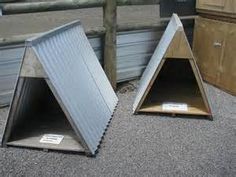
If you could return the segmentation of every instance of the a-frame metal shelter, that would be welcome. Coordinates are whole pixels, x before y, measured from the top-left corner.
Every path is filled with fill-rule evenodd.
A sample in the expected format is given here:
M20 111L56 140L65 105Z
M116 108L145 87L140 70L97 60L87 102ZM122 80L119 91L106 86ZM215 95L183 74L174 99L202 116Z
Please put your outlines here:
M79 152L83 152L93 155L95 154L116 106L118 99L109 82L91 46L79 21L76 21L55 29L35 38L29 39L26 43L26 48L14 93L2 142L4 146L16 146Z
M162 113L183 114L211 116L211 112L207 97L204 88L201 76L197 66L189 44L186 37L182 23L176 14L173 15L157 47L151 59L142 76L137 94L133 106L133 113L143 112Z

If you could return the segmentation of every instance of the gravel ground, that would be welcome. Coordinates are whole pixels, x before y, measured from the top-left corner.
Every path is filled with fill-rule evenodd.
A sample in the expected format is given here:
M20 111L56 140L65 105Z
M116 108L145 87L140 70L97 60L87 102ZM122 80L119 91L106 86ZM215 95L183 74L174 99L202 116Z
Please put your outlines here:
M45 152L38 150L15 148L0 148L0 176L45 176L55 177L62 176L142 176L223 176L235 176L236 170L236 98L211 86L206 84L207 93L211 104L214 117L214 121L210 121L206 119L175 117L152 115L132 115L131 111L132 105L136 90L132 91L127 90L121 87L118 93L119 100L119 104L96 157L90 158L82 155L57 152ZM5 123L8 108L0 110L0 135L2 135L3 127Z

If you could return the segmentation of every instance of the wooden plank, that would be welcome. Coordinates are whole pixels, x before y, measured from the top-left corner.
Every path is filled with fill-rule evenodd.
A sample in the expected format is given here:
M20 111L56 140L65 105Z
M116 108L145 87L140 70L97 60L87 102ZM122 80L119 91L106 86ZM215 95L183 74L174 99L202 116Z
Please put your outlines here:
M82 1L74 0L70 0L68 1L61 1L41 2L27 2L13 3L9 3L1 4L0 7L1 8L4 15L9 14L30 13L36 12L57 11L61 10L78 9L85 8L100 7L104 6L107 1L108 0L88 0ZM116 1L119 6L130 5L146 5L159 4L161 0L112 0L112 3L116 3Z
M70 1L61 1L41 2L26 2L14 3L10 3L2 4L1 7L2 11L4 15L9 14L29 13L37 12L56 11L62 10L77 9L92 7L100 7L104 5L104 1L102 0L90 0L82 1L72 0Z
M219 64L219 70L221 74L220 74L218 82L220 87L223 88L230 93L236 95L236 62L235 58L236 54L236 50L235 46L236 40L236 24L231 24L229 23L224 45L222 46L223 50L221 60Z
M227 26L222 25L217 21L213 21L199 17L195 22L194 37L193 48L193 52L200 70L203 75L207 75L210 79L211 82L216 82L218 77L219 77L219 67L220 59L222 51L222 46L221 46L223 43L225 38L225 34ZM204 43L203 41L204 38Z
M233 14L223 13L215 11L211 11L203 9L199 9L198 11L199 15L202 15L200 16L204 17L217 20L221 20L223 21L236 23L236 14Z
M210 116L210 114L205 111L203 111L204 109L204 107L202 107L202 101L200 99L194 98L196 99L180 99L180 100L188 105L188 111L173 110L167 111L169 110L163 110L163 103L161 102L149 103L151 104L146 105L142 108L141 108L139 112L148 113L165 113L176 114L189 115L189 114L193 115ZM174 96L176 96L175 94Z
M235 18L236 16L236 1L234 0L197 0L196 5L197 11L201 13L202 13L202 10L204 10L206 14L207 13L220 16L226 16Z
M116 37L117 11L116 1L106 0L106 3L103 9L104 16L103 19L103 24L106 30L104 42L104 69L111 84L114 89L116 89L116 81L117 77L116 68Z
M186 20L193 20L199 17L197 16L199 15L189 15L187 16L179 16L179 18L181 21ZM159 20L161 20L161 22L166 22L164 21L168 22L170 22L168 21L172 18L170 17L163 17Z

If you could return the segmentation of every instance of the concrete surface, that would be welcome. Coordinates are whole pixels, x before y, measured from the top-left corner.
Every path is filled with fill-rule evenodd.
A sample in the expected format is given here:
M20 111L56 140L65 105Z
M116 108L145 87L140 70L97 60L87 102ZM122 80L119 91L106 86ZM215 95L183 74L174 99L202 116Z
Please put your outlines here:
M206 85L208 96L211 104L214 117L214 121L210 121L205 119L176 117L161 116L155 115L132 115L131 111L136 89L132 89L133 85L127 84L119 88L118 94L120 101L116 111L96 157L97 158L90 158L82 155L57 152L45 152L38 150L15 148L0 148L0 176L25 176L29 177L38 176L48 177L81 176L105 176L109 177L118 176L135 176L133 177L154 176L221 176L234 177L236 172L236 97L232 96L209 85ZM8 108L0 110L0 135L2 135Z

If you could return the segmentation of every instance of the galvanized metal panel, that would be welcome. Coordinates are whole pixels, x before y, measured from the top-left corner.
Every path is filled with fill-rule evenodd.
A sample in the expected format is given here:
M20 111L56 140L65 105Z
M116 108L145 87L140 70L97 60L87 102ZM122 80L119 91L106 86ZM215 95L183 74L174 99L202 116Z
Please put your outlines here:
M132 45L133 43L137 43L149 41L156 41L156 39L160 39L161 36L163 32L163 30L145 29L147 30L139 30L123 32L119 32L117 38L117 45L119 46Z
M20 66L21 61L23 56L24 50L24 46L22 45L14 45L16 46L12 46L0 47L0 107L4 106L9 105L12 95L14 87L16 81L17 73L19 72Z
M12 62L2 62L0 65L0 77L6 76L9 75L16 75L18 73L19 67L19 62L21 61L14 61Z
M121 82L134 79L141 76L142 73L150 59L153 52L154 51L157 44L161 37L162 31L150 30L135 30L137 31L119 32L117 38L117 82Z
M147 89L149 84L151 81L159 65L173 38L175 34L178 29L183 27L182 24L179 19L176 15L173 15L173 16L166 29L161 39L159 44L156 48L153 55L144 72L141 79L139 87L133 106L133 111L134 113L137 109L143 96Z
M90 44L94 51L100 63L102 63L103 54L102 50L103 52L102 38L98 36L95 36L91 37L88 39Z
M84 61L90 70L91 75L96 83L102 96L105 100L105 102L109 108L112 114L118 100L110 84L108 79L104 73L104 72L93 50L83 30L82 26L77 26L74 30L76 31L73 33L75 38L80 40L75 41L75 46L77 46L77 49L82 57L83 57Z
M15 45L17 46L4 47L0 47L0 62L4 62L19 59L17 60L21 59L18 57L23 55L22 49L24 48L24 45Z
M136 67L128 68L120 70L118 70L118 80L122 82L125 81L131 80L137 78L137 76L141 76L143 72L146 67L147 66L139 66L141 67ZM128 78L130 79L127 79Z
M14 75L8 75L1 77L0 83L1 85L1 94L5 93L6 91L6 93L13 90L14 89L15 79L16 81L16 76Z
M94 154L97 148L117 103L118 100L97 59L79 22L73 22L73 23L63 26L40 37L29 40L28 43L34 50L57 94L60 98L63 105L70 115L72 121L76 126L76 132L79 132L87 146L90 153Z

